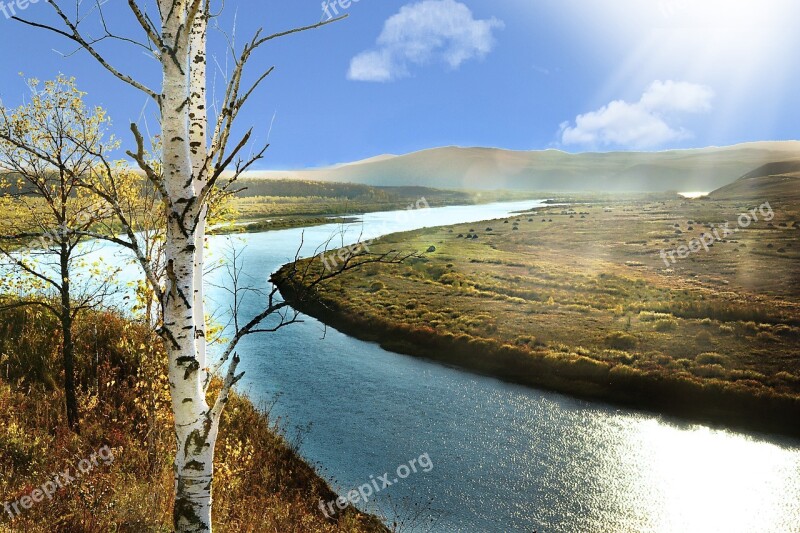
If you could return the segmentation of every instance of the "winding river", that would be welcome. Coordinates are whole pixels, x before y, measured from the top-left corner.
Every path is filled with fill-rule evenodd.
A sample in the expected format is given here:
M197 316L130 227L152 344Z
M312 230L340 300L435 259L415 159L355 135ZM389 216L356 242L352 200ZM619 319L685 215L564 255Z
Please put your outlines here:
M238 349L246 375L241 386L257 404L268 405L290 436L301 435L300 451L342 495L358 487L374 493L358 506L402 525L401 531L466 532L698 532L800 532L800 441L721 430L634 410L514 385L403 355L398 355L324 327L319 321L305 316L305 321L275 332L246 338ZM211 239L212 254L218 257L231 241L243 251L244 273L251 284L264 286L271 273L293 258L303 237L302 255L310 255L322 243L336 236L337 245L355 242L362 233L367 237L411 229L492 219L541 204L529 201L366 214L360 224L323 226ZM230 308L228 293L210 288L211 307ZM241 314L251 316L262 309L258 297L246 299ZM214 283L225 283L221 269Z
M272 405L272 416L282 419L291 437L301 427L301 451L342 494L369 483L375 493L363 508L404 524L406 530L444 532L577 532L581 531L736 532L800 532L800 441L744 434L676 421L660 416L518 386L384 350L327 328L308 316L303 323L246 340L239 350L247 374L242 386L255 401ZM518 202L367 214L360 223L345 227L344 243L354 242L362 232L368 236L418 228L499 218L540 203ZM337 224L242 236L244 271L263 284L269 274L294 257L302 234L304 256L344 229ZM427 453L433 467L410 472L397 469ZM243 313L248 316L258 310L258 300L247 301ZM211 249L220 248L225 237L215 237ZM370 482L385 475L391 486ZM224 305L224 294L210 294Z

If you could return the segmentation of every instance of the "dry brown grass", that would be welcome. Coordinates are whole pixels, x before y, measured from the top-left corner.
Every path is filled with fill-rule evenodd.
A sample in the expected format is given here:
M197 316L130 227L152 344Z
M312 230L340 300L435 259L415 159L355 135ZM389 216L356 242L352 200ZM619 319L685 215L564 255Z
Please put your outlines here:
M58 384L57 348L51 340L56 336L49 322L30 311L19 310L2 316L2 376L0 384L0 502L17 500L53 476L106 445L113 449L114 463L99 466L78 482L58 492L51 501L39 502L11 523L4 511L0 519L0 532L171 532L173 434L164 361L157 342L147 330L110 315L93 315L83 320L79 337L82 429L80 437L66 430L62 418L63 394ZM348 508L336 522L327 520L317 507L319 500L335 499L334 493L271 423L267 413L256 408L248 399L234 394L222 419L221 435L217 445L214 522L217 532L363 532L386 531L376 519ZM24 363L38 353L38 370Z

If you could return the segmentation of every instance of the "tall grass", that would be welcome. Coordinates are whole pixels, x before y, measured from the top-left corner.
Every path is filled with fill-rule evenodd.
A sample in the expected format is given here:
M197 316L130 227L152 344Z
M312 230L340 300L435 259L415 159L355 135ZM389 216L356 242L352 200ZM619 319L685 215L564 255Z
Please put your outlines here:
M39 502L12 522L5 513L0 518L0 531L51 532L170 532L173 484L172 463L175 448L165 361L159 342L147 328L126 321L111 313L87 313L77 323L78 376L82 431L80 437L65 429L58 351L56 324L33 309L18 309L0 314L0 473L0 501L12 502L106 444L113 450L114 462L97 468L86 477L56 493L52 501ZM268 531L305 532L365 532L386 530L377 519L349 508L333 520L326 519L317 506L320 499L327 501L337 496L301 457L264 410L258 409L247 398L233 394L221 424L221 435L217 445L214 522L217 531L254 532Z

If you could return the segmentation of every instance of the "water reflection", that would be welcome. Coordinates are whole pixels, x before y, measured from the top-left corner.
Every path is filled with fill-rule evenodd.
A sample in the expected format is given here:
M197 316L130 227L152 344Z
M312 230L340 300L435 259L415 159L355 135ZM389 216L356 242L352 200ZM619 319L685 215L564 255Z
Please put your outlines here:
M607 428L608 453L600 471L603 491L609 503L592 509L592 523L599 530L612 525L615 531L719 532L787 532L800 530L800 463L796 447L793 454L774 443L739 434L700 426L682 427L665 423L653 417L621 418Z

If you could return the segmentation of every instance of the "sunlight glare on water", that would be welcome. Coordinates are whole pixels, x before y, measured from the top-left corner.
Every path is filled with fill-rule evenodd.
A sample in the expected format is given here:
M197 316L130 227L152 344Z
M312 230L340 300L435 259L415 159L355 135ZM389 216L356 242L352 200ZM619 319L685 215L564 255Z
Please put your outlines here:
M605 455L605 465L600 471L604 493L617 509L627 509L626 514L614 516L601 512L592 513L593 530L673 532L800 532L800 464L796 454L788 454L777 445L756 438L701 426L677 427L652 418L637 417L617 420L608 433L610 448Z

